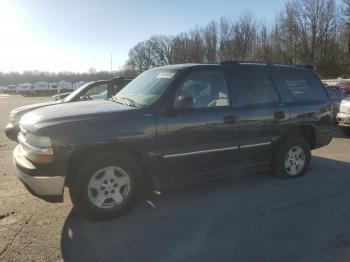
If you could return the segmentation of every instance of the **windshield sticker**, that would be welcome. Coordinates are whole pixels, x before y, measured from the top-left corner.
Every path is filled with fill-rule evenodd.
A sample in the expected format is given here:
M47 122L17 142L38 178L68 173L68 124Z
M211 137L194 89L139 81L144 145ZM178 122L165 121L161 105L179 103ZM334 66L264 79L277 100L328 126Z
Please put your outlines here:
M169 79L173 77L175 73L171 72L163 72L159 73L156 77L157 79L164 78Z

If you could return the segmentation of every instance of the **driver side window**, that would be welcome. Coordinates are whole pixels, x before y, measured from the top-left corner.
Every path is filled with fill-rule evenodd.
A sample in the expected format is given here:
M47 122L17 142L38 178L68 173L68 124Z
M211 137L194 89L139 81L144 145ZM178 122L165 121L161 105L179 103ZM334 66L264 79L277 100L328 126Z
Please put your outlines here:
M191 97L193 100L193 107L195 108L216 107L229 106L230 102L228 88L226 81L225 76L223 72L218 70L202 70L200 71L195 71L191 73L187 76L185 80L179 87L176 93L176 98L182 96Z

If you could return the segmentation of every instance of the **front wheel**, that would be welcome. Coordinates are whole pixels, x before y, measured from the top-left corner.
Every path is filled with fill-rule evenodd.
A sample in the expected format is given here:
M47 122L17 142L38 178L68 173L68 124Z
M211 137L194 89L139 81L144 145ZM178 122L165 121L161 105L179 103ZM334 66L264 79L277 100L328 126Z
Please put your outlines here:
M298 177L304 175L307 171L310 165L311 157L311 152L310 147L307 141L303 137L297 136L291 136L282 142L273 162L275 176L282 178L291 178Z
M341 127L341 129L344 135L346 136L350 136L350 127Z
M70 194L74 207L85 216L91 219L105 219L119 216L126 212L132 205L136 199L136 196L139 190L139 173L128 157L118 156L120 157L110 157L106 157L97 159L79 168L77 173L72 179L70 186Z

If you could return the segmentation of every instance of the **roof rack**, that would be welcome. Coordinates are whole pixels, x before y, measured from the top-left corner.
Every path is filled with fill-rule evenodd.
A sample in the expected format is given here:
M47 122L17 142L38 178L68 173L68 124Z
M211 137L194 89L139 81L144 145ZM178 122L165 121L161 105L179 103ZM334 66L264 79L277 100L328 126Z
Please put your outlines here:
M291 64L287 64L271 63L267 62L249 61L236 61L232 60L232 61L229 60L218 63L221 65L238 64L251 64L262 65L275 66L279 66L300 67L315 71L316 68L315 65L309 64L305 65L301 65L295 64L296 65Z

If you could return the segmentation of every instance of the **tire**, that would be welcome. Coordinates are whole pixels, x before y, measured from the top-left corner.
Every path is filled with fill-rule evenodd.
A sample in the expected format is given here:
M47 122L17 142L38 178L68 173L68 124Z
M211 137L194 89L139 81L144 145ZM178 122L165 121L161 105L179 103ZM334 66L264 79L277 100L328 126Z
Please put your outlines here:
M346 136L350 136L350 127L341 127L341 129L344 135Z
M69 190L72 202L77 211L89 219L94 220L108 219L118 217L126 213L132 207L136 200L141 187L140 178L140 173L136 165L129 157L122 155L117 155L113 154L100 156L90 161L83 161L86 163L77 168L77 172L71 178Z
M310 165L311 159L311 152L310 147L306 139L301 136L289 136L281 143L273 161L273 167L274 175L279 178L294 178L299 177L305 174L308 170Z

